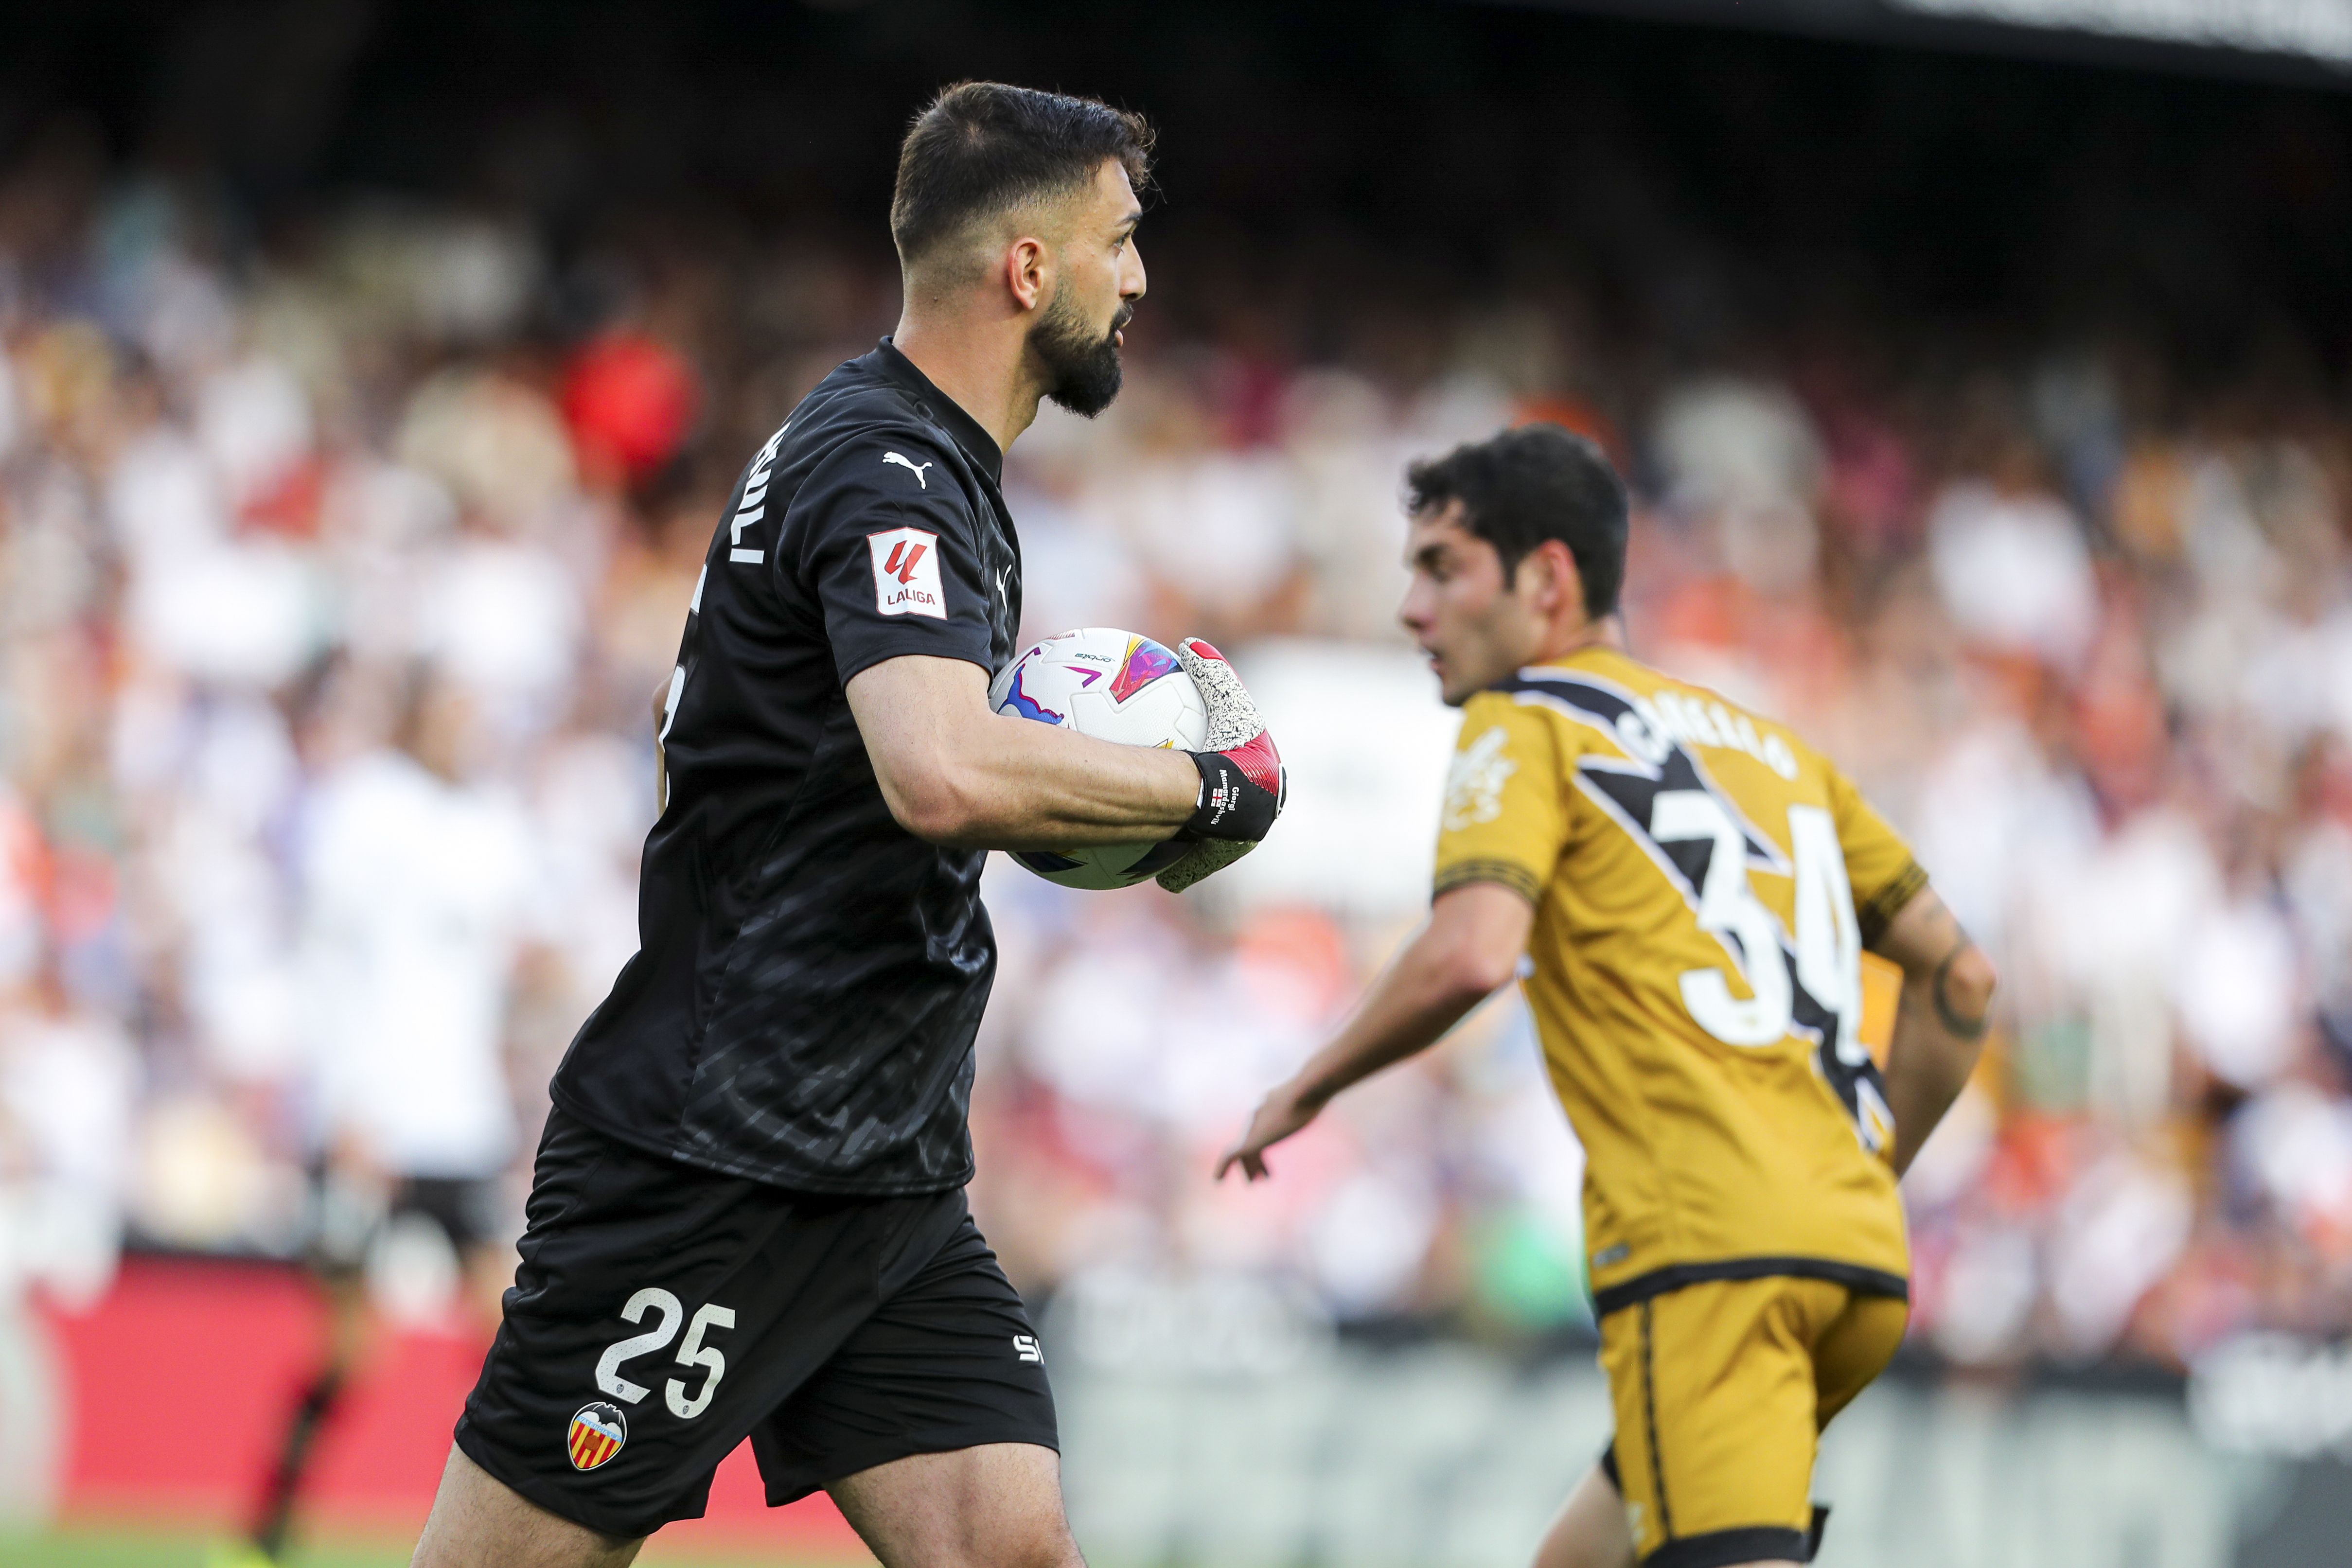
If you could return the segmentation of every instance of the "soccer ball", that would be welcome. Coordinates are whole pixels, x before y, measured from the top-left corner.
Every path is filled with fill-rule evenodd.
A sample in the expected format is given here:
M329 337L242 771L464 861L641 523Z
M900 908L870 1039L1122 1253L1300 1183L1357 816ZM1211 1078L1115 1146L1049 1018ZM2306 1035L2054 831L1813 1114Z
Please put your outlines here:
M1199 690L1170 649L1147 638L1118 629L1088 628L1059 634L1030 647L994 678L989 697L997 713L1068 727L1096 738L1131 745L1198 750L1205 744L1208 711ZM1129 886L1159 873L1193 846L1164 841L1086 847L1059 852L1010 852L1013 859L1038 875L1066 886L1097 891Z

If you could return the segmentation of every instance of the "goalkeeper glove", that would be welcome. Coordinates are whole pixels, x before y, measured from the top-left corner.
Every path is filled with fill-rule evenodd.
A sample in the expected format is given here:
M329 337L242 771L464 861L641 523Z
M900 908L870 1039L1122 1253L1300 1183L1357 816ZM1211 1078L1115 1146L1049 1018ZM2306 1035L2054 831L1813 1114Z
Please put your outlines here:
M1160 886L1177 893L1239 859L1262 840L1282 810L1286 793L1286 776L1273 741L1255 706L1223 654L1203 640L1189 637L1177 644L1177 658L1202 694L1207 709L1206 750L1190 753L1202 779L1195 813L1175 837L1201 841L1199 847L1158 876Z

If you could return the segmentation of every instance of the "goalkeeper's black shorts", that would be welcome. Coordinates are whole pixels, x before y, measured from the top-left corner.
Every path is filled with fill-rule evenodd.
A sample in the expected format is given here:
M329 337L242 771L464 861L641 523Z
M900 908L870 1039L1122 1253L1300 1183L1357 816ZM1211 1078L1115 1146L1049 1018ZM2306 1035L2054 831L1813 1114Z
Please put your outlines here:
M456 1430L457 1447L499 1481L554 1513L606 1534L634 1538L704 1511L715 1466L748 1436L773 1506L896 1458L1010 1441L1058 1448L1055 1411L1037 1337L1022 1303L973 1222L961 1190L891 1199L818 1197L702 1171L624 1145L559 1110L551 1113L538 1156L517 1285L506 1294L503 1322Z

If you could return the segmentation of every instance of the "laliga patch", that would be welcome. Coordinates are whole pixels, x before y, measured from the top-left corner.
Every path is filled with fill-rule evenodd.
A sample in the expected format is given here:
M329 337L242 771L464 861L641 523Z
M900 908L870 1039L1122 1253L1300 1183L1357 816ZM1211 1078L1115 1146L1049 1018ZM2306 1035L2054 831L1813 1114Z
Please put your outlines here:
M886 616L919 615L946 618L935 533L906 527L867 536L875 580L878 612Z
M610 1403L595 1402L582 1406L572 1418L567 1436L567 1453L575 1469L583 1472L592 1471L611 1460L624 1447L627 1439L626 1421L619 1409Z

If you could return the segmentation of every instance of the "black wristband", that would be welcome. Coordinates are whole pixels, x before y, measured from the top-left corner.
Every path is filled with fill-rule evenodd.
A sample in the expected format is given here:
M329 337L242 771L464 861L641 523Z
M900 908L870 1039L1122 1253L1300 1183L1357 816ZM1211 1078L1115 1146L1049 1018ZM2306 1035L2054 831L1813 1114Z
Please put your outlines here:
M1266 836L1281 809L1281 795L1252 779L1234 758L1217 752L1193 752L1190 754L1202 779L1194 813L1180 834L1200 839L1255 842Z

